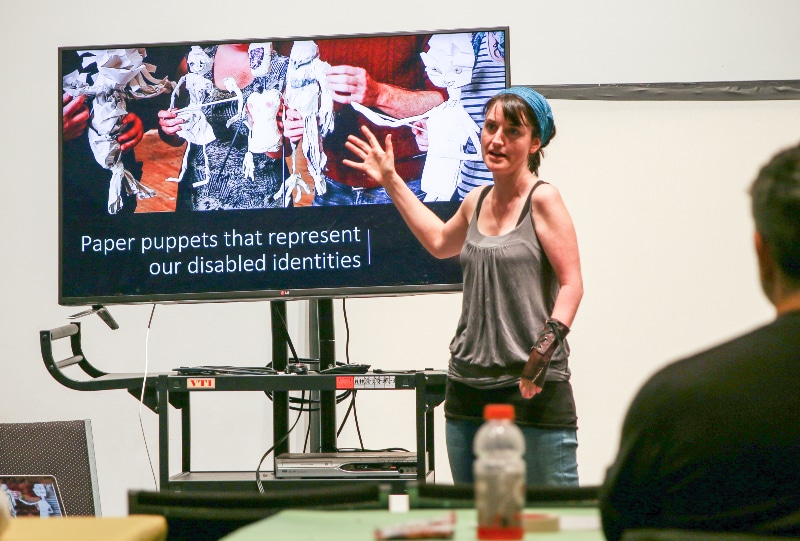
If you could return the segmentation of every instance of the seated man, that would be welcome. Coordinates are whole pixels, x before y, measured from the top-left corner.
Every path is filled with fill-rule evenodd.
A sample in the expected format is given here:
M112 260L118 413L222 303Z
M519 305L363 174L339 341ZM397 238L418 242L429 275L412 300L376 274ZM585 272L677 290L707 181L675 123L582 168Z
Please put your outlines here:
M618 540L626 530L645 528L740 532L775 535L800 535L800 336L800 145L777 154L760 172L750 190L755 227L755 246L763 291L776 310L776 320L745 335L660 369L641 389L632 404L624 422L619 454L607 474L600 501L603 525L607 540Z

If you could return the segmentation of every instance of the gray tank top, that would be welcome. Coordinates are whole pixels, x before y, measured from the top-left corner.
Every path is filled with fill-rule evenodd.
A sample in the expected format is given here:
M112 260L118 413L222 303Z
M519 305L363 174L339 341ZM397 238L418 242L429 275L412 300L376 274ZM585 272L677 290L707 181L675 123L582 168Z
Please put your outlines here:
M496 388L517 384L530 350L546 319L550 317L559 288L558 280L536 234L530 209L532 192L544 181L538 181L532 188L515 229L503 235L485 236L478 229L478 218L482 203L492 186L483 190L468 228L460 259L463 273L463 292L462 311L455 335L450 345L449 376L454 380L479 388ZM569 347L565 339L563 348L559 347L553 355L545 381L568 381L570 376L568 364Z

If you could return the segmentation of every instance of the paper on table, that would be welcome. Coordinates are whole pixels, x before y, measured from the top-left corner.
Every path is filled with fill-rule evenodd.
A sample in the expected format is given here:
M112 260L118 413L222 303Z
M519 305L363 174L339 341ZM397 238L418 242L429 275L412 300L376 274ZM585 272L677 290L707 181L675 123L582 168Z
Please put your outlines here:
M456 519L456 513L452 511L444 516L426 520L420 520L382 527L375 530L375 539L379 540L400 539L451 539L454 534L454 530Z
M560 524L561 530L598 530L602 527L599 515L585 516L561 515L560 520Z

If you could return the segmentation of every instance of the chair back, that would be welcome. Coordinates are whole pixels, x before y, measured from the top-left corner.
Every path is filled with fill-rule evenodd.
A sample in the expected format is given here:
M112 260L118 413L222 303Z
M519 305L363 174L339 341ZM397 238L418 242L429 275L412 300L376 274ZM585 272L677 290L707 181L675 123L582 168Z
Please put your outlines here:
M266 493L250 492L213 492L129 491L128 514L155 514L164 516L168 523L168 541L214 541L241 527L275 514L284 509L302 509L317 508L322 509L373 508L386 507L388 499L378 483L358 483L335 486L288 488L282 485L270 490L269 483L265 483Z
M52 489L48 488L48 497L53 496L52 506L54 510L63 504L62 516L100 516L101 512L93 440L90 420L18 423L0 423L0 477L9 480L35 479L48 477L54 480Z
M421 484L410 490L411 500L411 506L417 508L466 508L474 506L474 486L470 484L427 484ZM590 507L597 506L600 486L585 486L583 487L526 487L526 507Z

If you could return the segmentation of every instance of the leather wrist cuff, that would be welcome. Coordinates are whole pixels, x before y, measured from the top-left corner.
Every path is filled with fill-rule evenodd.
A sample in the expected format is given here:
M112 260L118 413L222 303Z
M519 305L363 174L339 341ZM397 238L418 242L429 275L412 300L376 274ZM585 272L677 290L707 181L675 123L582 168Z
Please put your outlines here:
M538 387L543 387L545 375L551 358L558 346L563 346L563 339L569 332L569 328L564 324L556 319L552 318L546 321L544 326L540 332L534 345L532 346L529 359L523 369L521 377L530 380Z
M544 356L551 357L557 346L562 345L564 339L569 332L569 328L557 319L552 318L546 320L545 325L539 333L536 341L532 347L531 351L535 350Z

